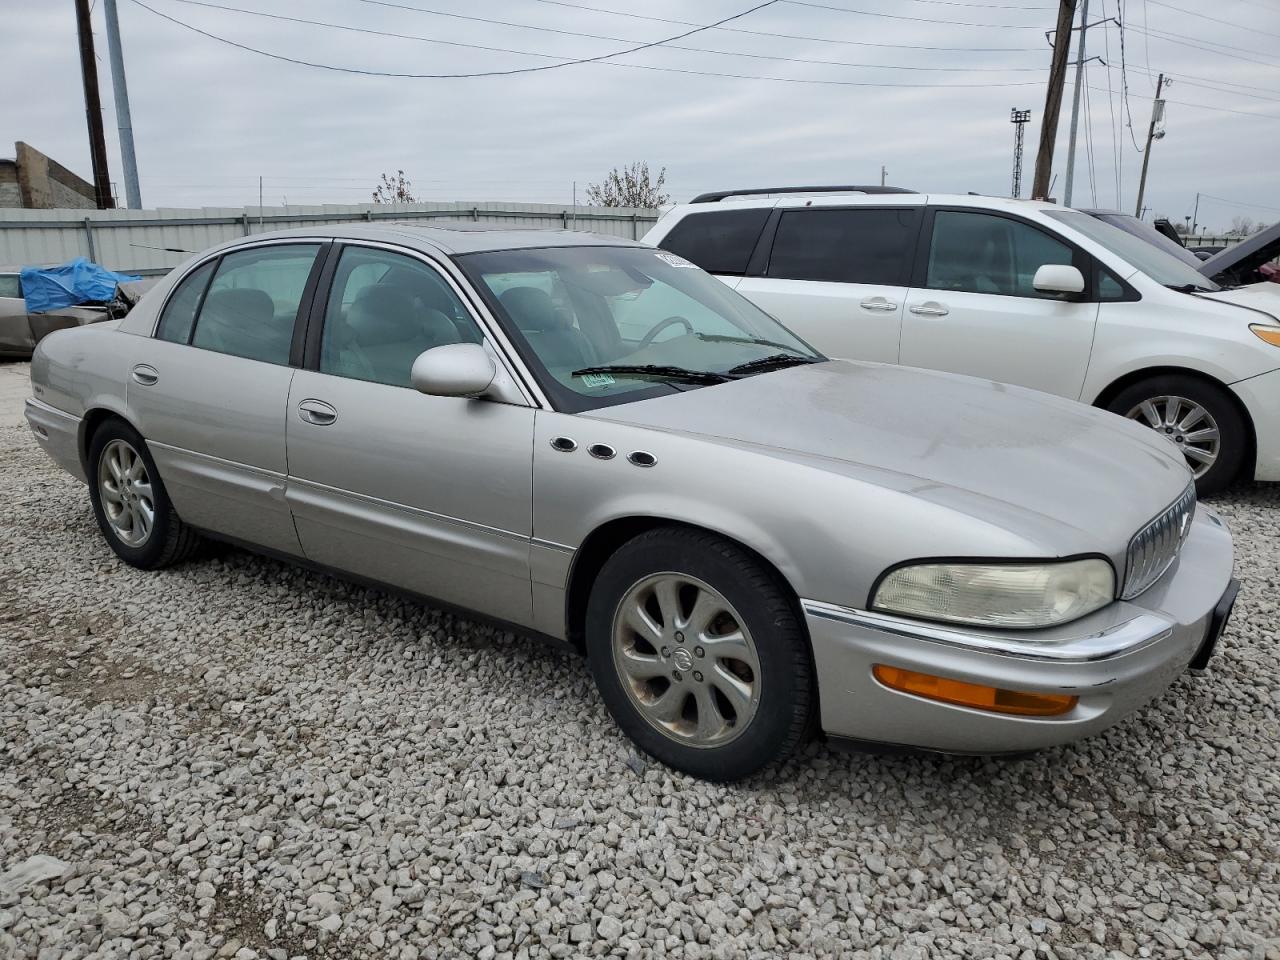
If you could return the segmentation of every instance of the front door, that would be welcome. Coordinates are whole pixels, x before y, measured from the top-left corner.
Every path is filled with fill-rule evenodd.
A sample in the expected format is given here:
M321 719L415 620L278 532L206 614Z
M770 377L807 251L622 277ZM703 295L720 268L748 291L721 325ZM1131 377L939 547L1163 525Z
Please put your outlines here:
M410 386L411 364L423 350L448 343L482 341L481 330L442 273L418 258L380 248L351 245L342 249L328 294L316 306L323 325L311 334L307 368L297 372L290 388L286 429L289 472L287 497L305 555L315 562L518 623L530 623L532 611L529 554L532 525L533 408L484 400L425 396Z
M936 210L923 269L916 273L921 282L907 293L902 329L901 364L953 372L1025 386L1078 400L1090 358L1099 304L1090 300L1070 301L1036 291L1031 283L1037 269L1044 264L1074 264L1088 276L1087 255L1028 222L983 211Z
M321 245L313 242L260 245L215 258L188 274L168 297L154 338L138 338L126 383L126 404L147 443L177 513L189 524L277 551L298 554L300 548L285 498L285 410L294 369L289 365L295 322Z
M782 211L763 276L745 277L736 289L824 353L832 357L893 363L898 361L903 306L918 230L920 207L803 208Z

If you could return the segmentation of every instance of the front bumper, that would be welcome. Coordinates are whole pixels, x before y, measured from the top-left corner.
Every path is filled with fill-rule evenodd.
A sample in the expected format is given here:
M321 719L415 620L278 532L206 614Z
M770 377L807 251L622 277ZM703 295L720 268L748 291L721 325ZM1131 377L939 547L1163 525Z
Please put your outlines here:
M1020 752L1072 741L1104 730L1164 691L1190 664L1205 645L1215 613L1232 583L1233 549L1226 526L1211 509L1201 504L1178 559L1155 585L1131 601L1118 601L1091 615L1058 628L1035 632L1035 641L1011 631L985 631L937 625L811 601L802 602L812 642L818 678L822 727L829 735L863 742L971 754ZM1079 702L1067 713L1051 717L1013 716L939 702L884 687L871 674L876 663L1006 689L1075 695Z
M1280 481L1280 370L1273 371L1231 384L1230 388L1245 406L1253 423L1256 448L1256 461L1254 479L1261 481Z

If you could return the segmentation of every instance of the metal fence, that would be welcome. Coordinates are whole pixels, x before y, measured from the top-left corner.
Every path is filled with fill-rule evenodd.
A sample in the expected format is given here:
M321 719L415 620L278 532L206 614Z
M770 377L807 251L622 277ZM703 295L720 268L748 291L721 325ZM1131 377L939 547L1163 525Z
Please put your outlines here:
M138 210L52 210L0 209L0 266L53 266L82 255L115 271L147 275L162 275L194 253L231 239L274 230L351 222L473 222L548 229L575 229L639 240L658 218L656 209L569 207L536 203L445 203L389 204Z

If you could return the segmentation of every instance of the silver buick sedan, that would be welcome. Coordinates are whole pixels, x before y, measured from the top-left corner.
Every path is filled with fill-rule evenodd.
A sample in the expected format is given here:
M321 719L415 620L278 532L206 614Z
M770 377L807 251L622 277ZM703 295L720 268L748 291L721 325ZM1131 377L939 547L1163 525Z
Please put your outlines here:
M639 747L677 769L715 780L738 779L786 756L817 729L844 741L969 753L1019 752L1072 740L1110 726L1207 661L1235 600L1231 536L1217 514L1197 502L1188 467L1167 441L1115 415L1005 384L898 367L827 359L719 281L675 255L618 239L567 233L384 225L311 229L243 239L199 255L169 275L124 319L52 334L36 349L27 417L39 444L87 487L107 543L124 562L151 570L186 559L209 536L473 611L583 650L608 711Z

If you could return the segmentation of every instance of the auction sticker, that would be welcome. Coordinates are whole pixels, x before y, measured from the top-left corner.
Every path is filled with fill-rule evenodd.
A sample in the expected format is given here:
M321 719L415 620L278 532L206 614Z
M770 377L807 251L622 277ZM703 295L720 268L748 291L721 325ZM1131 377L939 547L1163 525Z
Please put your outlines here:
M672 266L678 268L684 268L697 269L696 265L677 255L664 251L657 251L655 256Z

